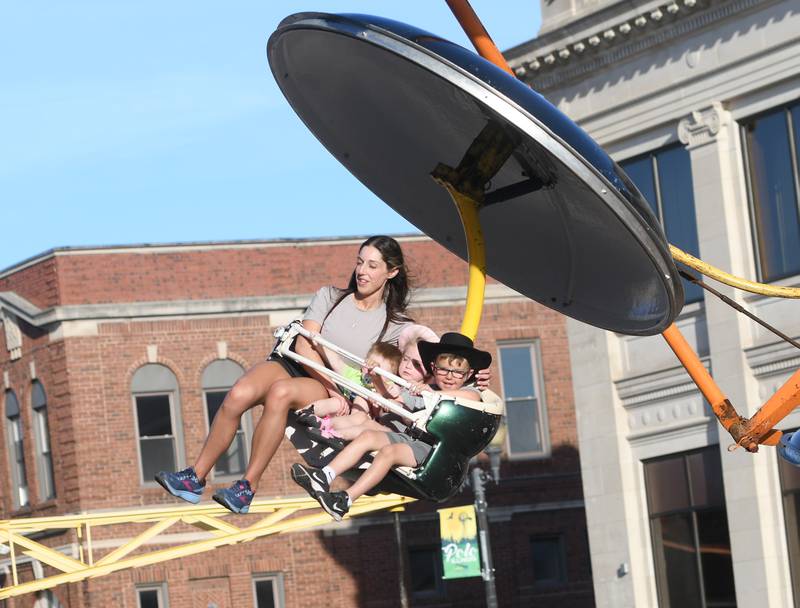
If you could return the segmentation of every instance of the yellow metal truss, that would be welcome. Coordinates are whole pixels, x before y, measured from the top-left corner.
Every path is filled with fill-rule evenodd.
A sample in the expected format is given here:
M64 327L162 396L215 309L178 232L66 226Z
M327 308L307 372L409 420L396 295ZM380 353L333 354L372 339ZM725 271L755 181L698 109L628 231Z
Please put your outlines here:
M250 525L238 528L225 517L238 517L214 502L199 505L106 511L49 517L8 520L0 520L0 548L10 563L11 584L0 589L0 600L130 568L144 566L208 551L221 546L246 542L268 535L306 530L332 522L330 516L321 510L317 502L309 498L285 498L269 500L255 500L251 505L247 519L256 519L253 515L263 515ZM101 556L92 543L92 533L103 526L132 525L151 524L130 539L123 533L125 540L117 547ZM399 509L415 499L393 494L361 497L350 509L349 517L385 509ZM30 538L31 534L73 530L77 536L78 558L67 555ZM31 581L19 583L18 564L21 554L53 567L58 573ZM187 524L204 532L204 538L190 542L180 542L179 535L166 533L168 529L180 523ZM171 545L175 546L147 551L146 545Z

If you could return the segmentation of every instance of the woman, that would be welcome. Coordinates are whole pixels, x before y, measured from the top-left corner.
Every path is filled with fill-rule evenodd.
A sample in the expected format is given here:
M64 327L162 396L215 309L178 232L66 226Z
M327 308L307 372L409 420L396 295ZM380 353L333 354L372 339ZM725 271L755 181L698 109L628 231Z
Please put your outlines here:
M159 472L155 477L157 482L173 495L193 503L199 502L205 486L205 479L219 457L228 449L234 438L243 414L256 405L264 403L264 410L254 433L251 449L251 458L245 478L234 483L232 487L215 494L214 499L237 512L246 513L261 474L274 455L283 437L288 411L329 396L337 396L345 401L334 384L325 376L280 357L271 358L254 366L232 387L215 417L202 451L193 466L178 472ZM303 318L303 326L310 331L319 333L328 340L363 358L372 344L378 340L396 343L404 326L413 322L405 314L409 298L408 274L400 245L393 238L386 236L372 236L361 244L354 269L347 288L322 287L315 295ZM310 342L299 335L294 346L297 353L322 364L322 356Z

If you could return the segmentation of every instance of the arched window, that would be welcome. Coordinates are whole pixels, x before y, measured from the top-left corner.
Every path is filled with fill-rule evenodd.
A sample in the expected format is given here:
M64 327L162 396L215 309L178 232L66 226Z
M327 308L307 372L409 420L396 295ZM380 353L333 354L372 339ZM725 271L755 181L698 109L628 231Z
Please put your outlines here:
M143 484L153 482L154 476L159 470L175 470L183 466L183 447L180 416L180 398L177 378L171 370L161 364L147 364L136 371L133 377L131 388L134 405L142 479Z
M208 424L209 428L226 395L235 382L244 374L244 369L236 363L227 359L218 359L209 364L204 370L202 378L202 385ZM243 417L231 446L217 461L214 470L216 475L233 476L240 476L244 474L248 458L248 438L252 433L251 416L249 412Z
M47 400L43 385L38 381L33 381L31 392L31 404L33 411L33 422L36 453L36 466L38 482L39 500L48 500L55 497L55 489L48 418Z
M24 458L24 435L18 400L13 390L5 390L5 414L7 421L7 443L9 450L9 461L11 469L12 494L14 508L20 508L29 505L29 495L27 477Z

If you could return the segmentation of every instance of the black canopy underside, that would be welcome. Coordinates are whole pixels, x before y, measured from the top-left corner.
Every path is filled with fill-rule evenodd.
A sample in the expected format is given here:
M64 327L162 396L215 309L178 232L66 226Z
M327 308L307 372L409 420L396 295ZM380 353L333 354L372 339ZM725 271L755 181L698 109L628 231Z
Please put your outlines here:
M675 318L683 305L683 292L664 234L644 198L623 172L584 131L532 89L469 50L410 26L372 16L305 13L285 18L268 42L268 56L273 75L292 107L321 143L354 175L374 193L423 232L463 259L467 259L466 241L458 213L446 190L430 176L440 162L455 168L487 125L497 126L513 144L513 152L484 188L487 205L480 211L489 274L520 293L562 313L595 326L625 334L646 335L662 332Z

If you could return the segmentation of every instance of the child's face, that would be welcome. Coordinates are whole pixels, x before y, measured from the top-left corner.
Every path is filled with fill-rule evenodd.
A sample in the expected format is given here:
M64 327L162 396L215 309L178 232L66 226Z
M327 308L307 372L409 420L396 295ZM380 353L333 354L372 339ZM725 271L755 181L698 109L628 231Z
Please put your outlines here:
M467 361L461 358L457 359L452 359L446 356L440 355L434 363L433 367L436 384L443 390L454 390L462 387L472 371Z
M416 344L410 344L405 348L399 367L399 371L398 375L404 379L413 382L423 382L426 378L426 372L421 360L418 349Z

